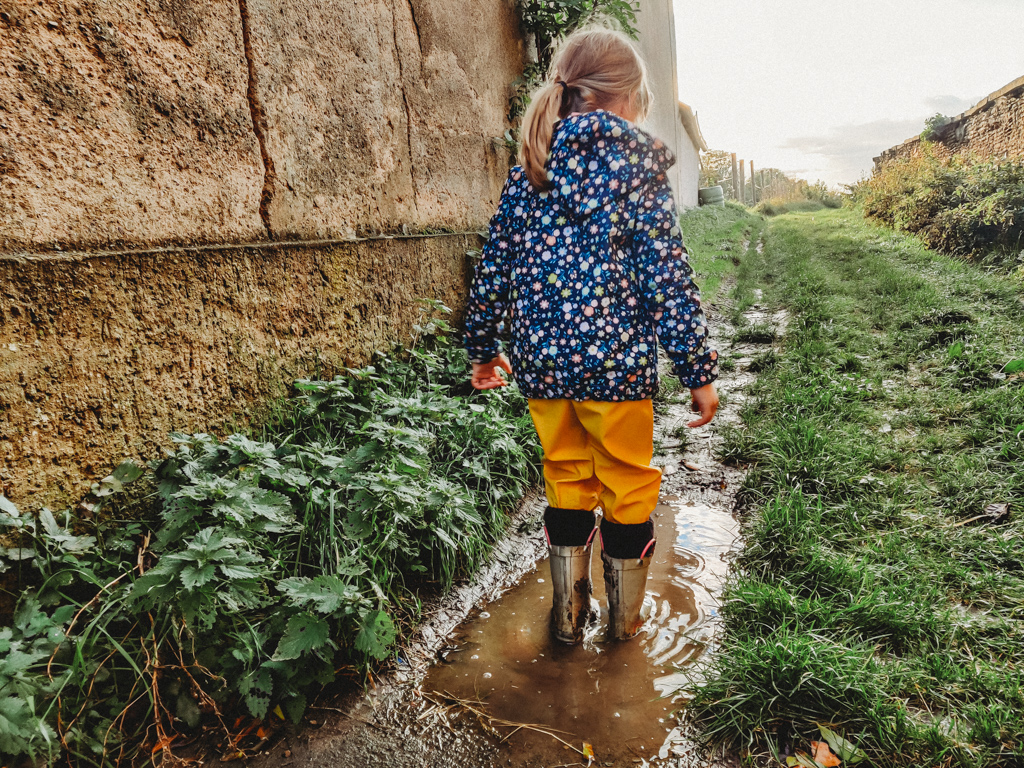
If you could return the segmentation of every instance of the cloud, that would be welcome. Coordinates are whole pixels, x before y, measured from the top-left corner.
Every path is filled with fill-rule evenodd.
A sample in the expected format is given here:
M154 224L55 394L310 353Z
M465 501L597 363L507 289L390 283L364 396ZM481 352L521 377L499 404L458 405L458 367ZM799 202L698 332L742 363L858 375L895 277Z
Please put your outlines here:
M955 116L967 110L981 99L973 99L969 100L953 95L941 95L924 99L924 104L934 113L940 113L949 116Z
M925 117L915 119L892 120L886 119L857 124L850 124L834 127L827 134L792 138L781 144L779 148L794 150L807 154L821 156L824 161L824 180L830 184L854 182L873 168L873 159L886 149L900 143L923 130Z

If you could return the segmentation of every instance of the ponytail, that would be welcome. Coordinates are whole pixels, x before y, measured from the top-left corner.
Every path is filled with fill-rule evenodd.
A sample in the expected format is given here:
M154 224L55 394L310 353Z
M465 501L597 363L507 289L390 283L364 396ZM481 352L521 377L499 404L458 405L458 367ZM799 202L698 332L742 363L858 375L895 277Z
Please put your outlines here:
M546 191L552 186L547 177L546 164L556 121L574 112L585 112L612 106L624 99L635 99L639 120L644 119L651 101L644 62L627 37L620 32L601 26L592 26L573 32L561 43L553 56L548 78L533 94L523 119L519 161L533 187L539 191Z
M530 104L524 116L520 154L520 162L529 180L535 189L542 191L550 189L551 184L547 177L545 168L555 123L560 117L561 107L564 89L558 81L548 80L534 93Z

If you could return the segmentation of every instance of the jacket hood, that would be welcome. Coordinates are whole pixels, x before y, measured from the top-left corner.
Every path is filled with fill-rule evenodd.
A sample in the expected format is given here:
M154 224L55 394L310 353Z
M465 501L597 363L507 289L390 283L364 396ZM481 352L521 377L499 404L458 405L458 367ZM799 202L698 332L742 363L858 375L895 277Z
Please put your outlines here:
M663 176L675 162L675 157L665 143L620 117L604 110L567 117L556 125L547 165L547 174L553 185L553 191L581 216L635 192L649 182Z

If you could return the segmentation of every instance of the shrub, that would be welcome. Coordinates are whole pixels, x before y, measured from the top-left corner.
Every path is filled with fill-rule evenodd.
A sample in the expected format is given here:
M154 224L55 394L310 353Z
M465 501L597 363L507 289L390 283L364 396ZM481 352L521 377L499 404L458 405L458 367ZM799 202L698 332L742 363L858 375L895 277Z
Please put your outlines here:
M925 143L921 155L889 163L864 183L860 193L865 215L901 231L917 234L928 247L954 255L975 259L997 252L1016 254L1024 244L1024 159L981 161L969 156L956 156L948 160L937 157L929 144Z

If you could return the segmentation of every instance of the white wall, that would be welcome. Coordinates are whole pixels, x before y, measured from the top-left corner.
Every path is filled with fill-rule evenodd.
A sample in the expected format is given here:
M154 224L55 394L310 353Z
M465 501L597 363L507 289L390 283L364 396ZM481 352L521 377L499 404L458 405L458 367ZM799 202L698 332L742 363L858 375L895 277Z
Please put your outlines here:
M671 0L641 0L636 26L639 32L638 45L647 64L654 101L653 109L642 127L663 140L677 156L677 163L669 174L678 208L696 207L698 203L697 194L699 179L699 155L679 119L674 16Z

